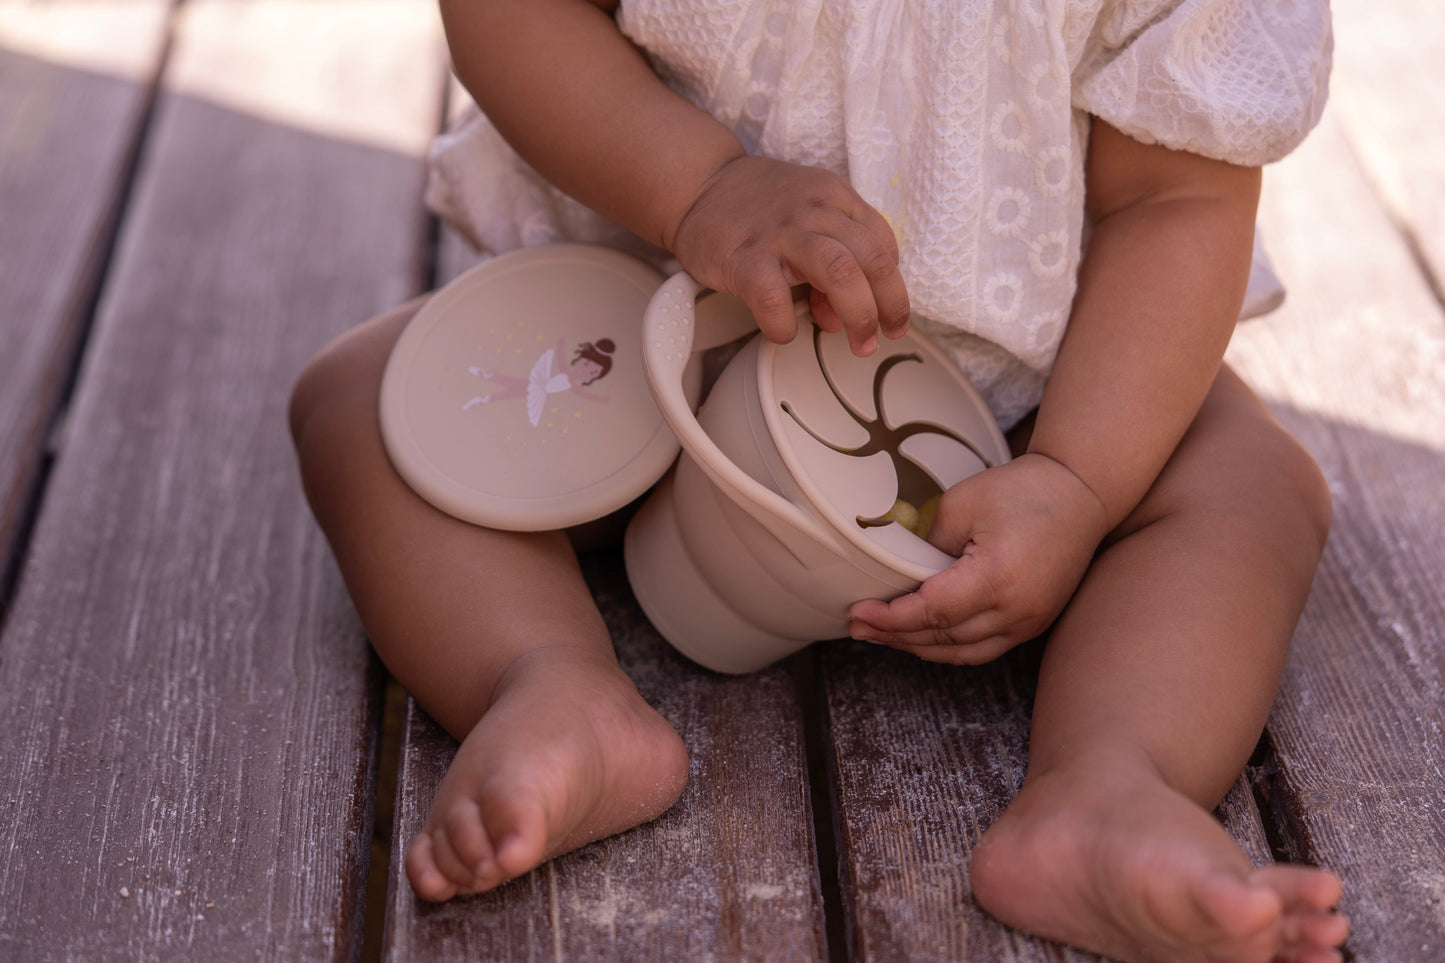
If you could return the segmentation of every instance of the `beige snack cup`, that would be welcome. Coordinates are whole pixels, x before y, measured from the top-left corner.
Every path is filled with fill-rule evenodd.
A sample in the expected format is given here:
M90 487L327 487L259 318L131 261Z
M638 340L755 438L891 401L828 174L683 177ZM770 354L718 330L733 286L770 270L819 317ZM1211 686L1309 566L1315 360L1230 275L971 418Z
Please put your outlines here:
M727 342L756 329L753 318L736 298L710 293L685 273L664 282L650 301L643 323L643 367L662 415L684 448L676 468L647 500L628 528L624 550L629 578L644 611L667 640L694 661L720 672L751 672L819 640L846 635L848 606L864 598L892 598L914 588L955 561L896 522L882 520L900 496L914 506L976 472L1008 460L1007 444L981 397L942 351L917 334L883 342L869 359L852 356L844 335L819 332L799 304L799 335L783 346L755 337L728 365L696 417L684 383L695 350Z

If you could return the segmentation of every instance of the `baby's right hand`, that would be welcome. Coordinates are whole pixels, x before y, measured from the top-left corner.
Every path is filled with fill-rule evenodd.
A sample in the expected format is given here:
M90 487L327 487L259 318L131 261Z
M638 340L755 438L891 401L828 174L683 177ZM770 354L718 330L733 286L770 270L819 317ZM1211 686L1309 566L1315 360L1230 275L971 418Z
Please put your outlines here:
M842 178L825 170L754 156L741 156L727 162L712 175L669 239L673 253L696 280L711 288L739 296L748 304L765 336L778 343L790 341L797 331L790 286L805 282L811 286L810 305L816 323L825 331L846 330L852 352L864 357L876 350L878 331L893 339L906 333L910 311L907 292L898 265L898 245L888 222Z
M948 568L924 581L918 590L889 601L866 600L849 608L852 637L888 645L932 661L978 665L1045 631L1059 615L1079 585L1110 525L1103 505L1088 486L1068 467L1040 453L1027 453L1007 463L967 477L943 494L928 541L958 559Z

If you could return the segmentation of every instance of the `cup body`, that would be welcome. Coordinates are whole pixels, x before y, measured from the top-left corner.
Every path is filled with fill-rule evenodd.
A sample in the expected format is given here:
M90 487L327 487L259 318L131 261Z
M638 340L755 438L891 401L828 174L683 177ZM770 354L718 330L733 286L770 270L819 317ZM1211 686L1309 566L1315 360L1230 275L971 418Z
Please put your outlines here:
M715 485L686 449L669 478L651 494L630 524L624 544L629 579L644 611L668 641L695 662L719 672L750 673L792 654L816 640L846 636L848 606L863 598L890 598L917 587L918 581L873 560L840 537L814 542L783 541L771 519L759 519ZM760 484L790 500L801 499L761 415L757 380L762 340L756 337L726 367L696 417L723 455Z
M897 497L918 505L922 487L939 493L976 471L1008 460L1007 446L984 402L944 352L916 334L883 344L870 360L853 357L842 335L815 332L805 306L799 304L799 336L783 346L755 337L729 362L696 415L681 386L693 353L757 330L741 300L706 292L695 280L681 273L666 281L650 301L643 320L644 369L657 406L684 449L675 467L630 523L624 542L628 576L642 608L665 638L689 658L715 671L752 672L821 639L846 636L848 607L865 598L895 598L956 561L895 522L886 521Z

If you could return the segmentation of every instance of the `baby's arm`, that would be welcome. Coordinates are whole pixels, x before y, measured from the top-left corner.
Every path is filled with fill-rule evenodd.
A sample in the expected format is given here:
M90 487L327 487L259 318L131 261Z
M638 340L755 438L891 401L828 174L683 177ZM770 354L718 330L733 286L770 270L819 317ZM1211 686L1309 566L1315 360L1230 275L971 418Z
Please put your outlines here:
M839 177L818 169L748 156L730 130L667 88L607 15L616 2L577 0L442 0L441 9L456 72L500 132L539 172L563 190L641 236L674 252L685 267L703 284L744 297L768 337L786 341L796 331L789 286L807 281L821 294L813 299L820 325L831 330L844 325L855 350L865 354L877 329L894 336L906 329L908 304L893 236L885 220Z
M945 494L931 539L961 560L911 594L887 604L871 600L853 607L856 636L899 645L930 659L972 663L987 661L1047 628L1068 601L1102 539L1132 512L1159 474L1198 411L1218 370L1247 286L1260 172L1137 142L1097 119L1093 126L1087 172L1087 202L1095 230L1083 263L1069 326L1040 408L1027 453L1007 465L971 477Z
M1096 228L1083 264L1070 322L1041 406L1029 450L1064 464L1099 498L1111 529L1131 512L1153 483L1197 413L1217 373L1240 311L1249 275L1261 172L1135 141L1099 120L1093 126L1087 175L1089 215Z

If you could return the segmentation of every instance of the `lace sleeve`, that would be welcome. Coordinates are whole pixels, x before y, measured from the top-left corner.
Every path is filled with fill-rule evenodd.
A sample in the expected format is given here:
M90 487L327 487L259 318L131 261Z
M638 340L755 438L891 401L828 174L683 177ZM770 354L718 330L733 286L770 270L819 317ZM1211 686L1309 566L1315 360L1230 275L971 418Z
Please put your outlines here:
M1320 117L1326 97L1333 41L1327 0L1114 0L1106 3L1073 78L1073 104L1139 140L1251 167L1280 159L1299 144Z

